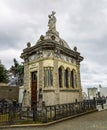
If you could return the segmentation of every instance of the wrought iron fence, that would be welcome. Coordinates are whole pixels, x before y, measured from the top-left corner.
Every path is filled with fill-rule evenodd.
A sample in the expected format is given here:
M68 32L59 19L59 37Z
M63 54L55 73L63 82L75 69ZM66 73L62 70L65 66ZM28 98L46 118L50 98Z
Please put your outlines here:
M43 123L56 120L71 116L86 112L90 110L95 110L96 108L97 103L96 100L83 100L85 101L72 103L62 104L47 106L43 105L42 108L38 108L36 103L32 108L30 107L18 107L13 104L10 104L6 106L0 106L0 123L3 124L3 123L8 124L13 124L18 123L22 121L32 121L37 122L35 121L45 122Z
M89 102L87 99L87 101L72 103L64 104L49 106L44 107L43 110L44 112L43 113L42 120L46 122L59 119L66 117L73 116L71 115L76 115L80 113L86 112L87 111L96 109L96 104L95 102L90 100Z

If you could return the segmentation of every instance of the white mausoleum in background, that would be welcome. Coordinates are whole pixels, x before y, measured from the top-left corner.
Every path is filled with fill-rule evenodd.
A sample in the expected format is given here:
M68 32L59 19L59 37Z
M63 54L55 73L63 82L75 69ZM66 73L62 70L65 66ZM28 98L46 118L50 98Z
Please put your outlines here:
M102 97L105 96L103 97L107 97L107 87L101 87L99 88L100 96Z
M91 88L87 88L88 92L88 99L92 99L98 96L98 89L95 87Z
M35 44L33 47L30 43L27 43L27 48L24 49L22 55L21 53L21 58L24 59L24 89L23 106L32 106L34 102L38 102L40 104L44 101L46 105L51 105L69 103L82 100L82 91L81 87L80 70L80 63L83 59L83 58L77 50L77 46L72 50L66 42L59 36L59 32L56 29L56 21L55 12L51 12L53 13L48 16L49 17L48 26L49 27L47 32L45 36L41 35L39 39ZM64 33L66 33L66 29Z

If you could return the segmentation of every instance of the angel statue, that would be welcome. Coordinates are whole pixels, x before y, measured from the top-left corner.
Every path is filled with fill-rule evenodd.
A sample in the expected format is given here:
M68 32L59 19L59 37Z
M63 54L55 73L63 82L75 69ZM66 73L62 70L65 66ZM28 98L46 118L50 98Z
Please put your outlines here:
M53 11L52 10L52 14L48 15L49 19L48 24L49 30L54 31L56 31L56 17L53 15L57 14Z

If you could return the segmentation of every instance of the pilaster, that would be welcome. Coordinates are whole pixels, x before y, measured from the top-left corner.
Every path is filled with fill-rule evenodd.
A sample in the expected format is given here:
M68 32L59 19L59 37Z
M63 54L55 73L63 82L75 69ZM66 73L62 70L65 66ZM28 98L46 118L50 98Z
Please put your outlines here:
M80 70L80 65L77 65L77 77L78 81L77 79L78 83L77 81L78 84L77 84L79 91L79 97L81 102L82 98L82 92L81 83Z
M53 74L54 72L53 78L53 82L55 89L55 93L56 97L55 95L56 99L56 104L59 104L59 99L60 101L59 96L59 81L58 68L58 61L56 60L54 60L54 70Z
M24 88L23 101L22 102L23 106L30 106L31 104L31 90L30 85L31 79L30 74L29 67L28 63L25 63L24 68Z

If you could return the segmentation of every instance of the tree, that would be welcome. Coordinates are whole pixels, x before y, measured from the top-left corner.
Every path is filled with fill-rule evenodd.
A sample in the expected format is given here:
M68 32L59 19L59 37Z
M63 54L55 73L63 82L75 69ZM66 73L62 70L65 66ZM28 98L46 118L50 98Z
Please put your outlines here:
M11 66L10 71L14 76L15 77L17 78L16 85L22 85L23 83L24 67L23 65L18 63L18 61L14 58L13 60L14 64L15 65Z
M4 65L0 63L0 83L7 83L8 81L8 72L4 66Z

